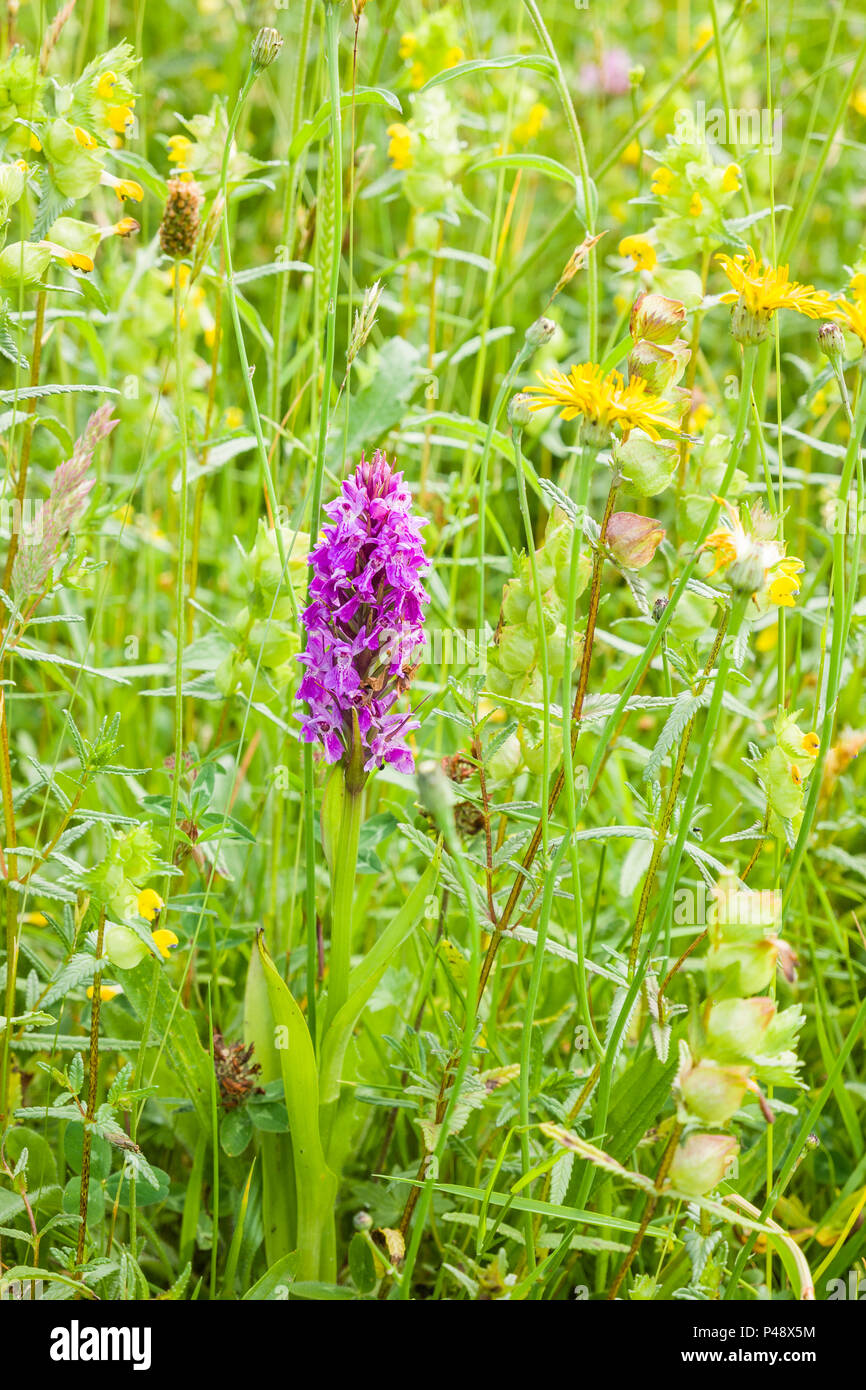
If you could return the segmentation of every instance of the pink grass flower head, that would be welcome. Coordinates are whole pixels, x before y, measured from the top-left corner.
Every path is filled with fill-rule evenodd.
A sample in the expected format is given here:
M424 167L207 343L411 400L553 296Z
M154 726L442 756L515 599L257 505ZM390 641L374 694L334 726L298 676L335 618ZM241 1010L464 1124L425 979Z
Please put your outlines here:
M395 703L412 681L423 641L424 610L430 599L420 578L428 566L419 534L426 521L412 514L411 496L401 473L393 470L382 452L377 451L369 463L363 457L353 474L343 482L339 496L324 509L330 521L308 559L313 571L309 592L310 601L301 618L307 635L306 650L297 658L306 668L297 696L308 705L301 736L308 742L320 742L328 764L360 757L365 774L386 764L407 775L414 771L414 756L404 737L420 723L409 715L392 711ZM362 748L354 748L356 726Z
M604 51L599 63L588 63L583 65L580 76L581 89L586 92L601 92L606 95L626 95L630 89L630 73L632 61L627 51L619 46Z
M61 546L86 509L88 499L95 482L89 471L94 453L99 443L110 435L118 422L112 415L113 406L108 404L101 407L90 416L84 431L74 444L72 456L55 470L48 497L38 511L32 525L23 532L12 570L12 591L17 600L41 592L47 582Z

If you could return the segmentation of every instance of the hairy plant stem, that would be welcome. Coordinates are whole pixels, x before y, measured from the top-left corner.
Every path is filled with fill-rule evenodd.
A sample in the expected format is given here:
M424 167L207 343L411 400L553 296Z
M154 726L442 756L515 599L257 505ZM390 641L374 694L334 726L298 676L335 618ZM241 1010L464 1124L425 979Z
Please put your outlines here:
M575 835L577 828L577 803L574 781L574 753L568 720L571 703L571 687L575 624L577 609L577 588L584 540L583 524L591 486L592 470L597 455L594 446L584 441L579 461L576 491L576 516L572 536L564 650L562 756L572 887L575 910L575 940L577 959L576 981L579 1007L592 1048L600 1056L603 1049L593 1024L585 959L584 923L579 855Z
M609 491L594 560L589 613L577 693L572 713L572 748L576 744L578 727L586 692L600 593L600 585L604 559L604 545L609 519L613 509L618 479L614 477ZM477 1014L503 934L508 906L493 931L479 972L475 995L473 1017ZM407 1232L420 1192L418 1184L427 1170L428 1158L426 1154L422 1160L416 1185L410 1192L399 1226L403 1233ZM446 1065L436 1104L436 1115L443 1113L454 1061L453 1056ZM532 856L527 851L522 862L525 870L533 860L543 836L544 808L541 819L531 842ZM563 785L563 773L561 768L546 807L548 820L552 814ZM551 875L555 880L555 871L569 842L566 836L559 847ZM520 873L516 882L517 894L513 890L509 902L516 900L523 883L524 874ZM459 860L462 867L463 856L459 855ZM544 954L537 949L536 956Z
M546 942L550 919L552 875L548 875L537 932L537 936L521 1034L519 1100L521 1157L524 1177L529 1173L531 1166L529 1127L529 1085L531 1062L532 1033L540 988ZM532 578L540 653L544 712L542 786L547 789L550 779L550 681L547 634L532 524L528 505L521 447L522 427L514 424L512 428L513 453L519 503ZM524 1214L525 1254L530 1269L535 1269L534 1226L531 1212ZM541 839L545 860L549 851L549 807L542 800Z
M618 483L615 476L610 487L594 556L587 624L577 688L571 714L570 746L573 759L580 730L580 723L587 690L601 589L601 580L604 563L604 551L608 524L613 511ZM500 938L510 922L523 887L523 880L532 864L542 840L543 815L542 815L521 861L521 871L516 878L498 925L498 934ZM565 767L561 764L548 797L547 816L552 816L565 784Z
M629 959L628 974L632 979L636 966L639 947L648 906L661 856L665 847L682 777L688 748L697 718L697 710L689 720L682 735L667 800L657 834L650 862L644 882L633 929ZM730 612L726 609L720 620L714 643L695 694L701 695L715 666L728 626Z
M658 1191L648 1195L642 1219L631 1246L620 1267L612 1283L608 1296L609 1301L615 1300L625 1277L639 1251L647 1230L657 1207L660 1195ZM664 1151L655 1180L655 1185L658 1190L663 1186L672 1163L683 1128L683 1124L675 1123Z
M685 567L643 653L604 726L588 773L587 782L590 787L594 785L610 739L662 640L681 596L696 567L701 549L717 520L722 503L716 501L710 508L696 543L692 558ZM606 1126L614 1064L621 1038L643 980L644 970L636 970L611 1031L598 1079L600 1085L595 1132L603 1134ZM726 496L741 456L745 437L757 349L748 346L744 351L736 424L727 466L720 487L720 496ZM681 815L680 835L672 852L667 881L672 896L683 846L692 810L684 809ZM578 1195L578 1205L584 1205L594 1178L594 1171L586 1164ZM658 912L644 958L648 960L661 932L666 908ZM710 731L714 722L711 714L707 720L699 759L706 761L709 755ZM717 679L718 700L720 704L724 683ZM702 772L696 783L692 782L696 799Z
M92 1126L95 1118L99 1060L99 1025L101 998L102 960L106 912L104 906L100 912L96 948L96 968L94 973L91 1015L87 1105L85 1122L83 1128L79 1210L80 1224L78 1235L76 1262L79 1267L83 1264L86 1235L92 1144Z

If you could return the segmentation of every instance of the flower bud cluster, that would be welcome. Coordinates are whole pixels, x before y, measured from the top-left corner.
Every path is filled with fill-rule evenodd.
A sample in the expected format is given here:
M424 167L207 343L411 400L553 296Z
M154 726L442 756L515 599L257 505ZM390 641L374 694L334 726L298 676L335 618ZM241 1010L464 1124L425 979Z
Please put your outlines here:
M418 213L434 213L454 210L465 205L454 181L464 161L462 153L463 145L458 135L459 118L441 88L435 88L414 98L410 121L394 123L387 128L389 139L388 153L393 169L401 174L403 191L409 203Z
M173 932L157 925L163 901L157 892L146 885L147 881L166 872L169 867L158 858L156 842L148 826L141 824L111 839L105 859L85 875L85 881L92 898L102 904L106 914L103 947L104 957L118 969L132 969L149 955L167 958L171 947L178 945L178 938Z
M696 248L713 249L727 240L729 235L724 225L725 209L741 186L740 168L734 163L724 166L714 163L707 141L688 139L688 122L684 121L677 135L669 139L664 161L654 171L650 188L659 201L662 216L655 219L655 238L674 261L694 254Z
M792 833L796 835L802 818L805 793L805 783L815 765L820 747L819 735L814 732L804 732L797 722L797 715L781 711L775 723L775 744L752 763L767 795L770 814L768 828L776 837L786 838L785 823L790 821Z
M779 1012L773 999L758 992L770 986L778 963L789 980L794 978L795 957L789 946L780 939L781 899L777 893L747 890L732 875L718 881L707 925L709 947L704 964L709 995L692 1017L688 1041L680 1042L680 1065L674 1088L679 1122L684 1128L668 1174L673 1185L690 1196L702 1196L723 1181L740 1148L735 1135L728 1131L748 1092L755 1095L767 1120L773 1116L758 1087L758 1080L796 1086L800 1063L796 1055L797 1035L804 1018L798 1005Z

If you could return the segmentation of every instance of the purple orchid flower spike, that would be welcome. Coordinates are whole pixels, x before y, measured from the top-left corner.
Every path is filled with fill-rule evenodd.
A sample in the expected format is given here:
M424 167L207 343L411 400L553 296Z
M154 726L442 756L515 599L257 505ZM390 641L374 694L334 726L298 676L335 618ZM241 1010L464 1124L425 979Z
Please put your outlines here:
M419 534L425 519L412 515L411 497L401 472L394 471L383 453L377 450L370 462L362 458L353 475L344 481L339 495L325 510L330 521L308 559L314 572L309 589L310 602L302 617L307 636L306 650L297 658L306 668L297 696L309 709L301 727L304 740L321 743L327 763L358 762L365 774L386 764L407 775L414 771L414 758L405 736L420 723L409 715L391 711L412 680L422 647L424 611L430 599L420 578L428 566Z

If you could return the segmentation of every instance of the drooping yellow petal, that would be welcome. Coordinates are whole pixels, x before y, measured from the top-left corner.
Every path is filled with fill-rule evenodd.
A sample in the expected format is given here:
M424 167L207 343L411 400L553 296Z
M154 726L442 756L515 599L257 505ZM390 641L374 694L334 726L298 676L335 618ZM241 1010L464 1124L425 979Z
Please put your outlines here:
M139 892L136 905L138 914L147 921L151 922L155 920L164 903L160 895L149 887Z
M170 954L170 948L176 947L179 943L179 940L175 933L165 928L161 928L153 933L153 940L160 954L164 959L168 959Z

